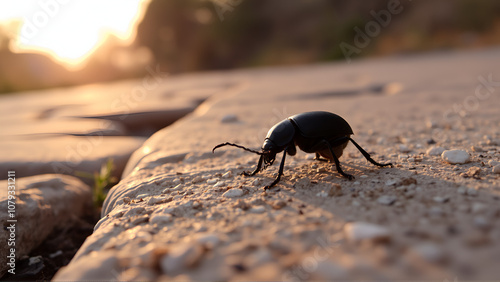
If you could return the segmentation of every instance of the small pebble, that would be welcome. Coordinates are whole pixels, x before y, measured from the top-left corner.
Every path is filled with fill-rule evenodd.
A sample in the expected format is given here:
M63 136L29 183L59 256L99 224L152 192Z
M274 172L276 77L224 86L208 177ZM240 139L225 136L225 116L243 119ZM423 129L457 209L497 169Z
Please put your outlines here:
M438 156L442 154L445 150L443 147L435 146L431 146L426 152L427 155L432 156Z
M396 179L389 179L391 180L387 180L385 183L386 186L391 186L396 184L400 181Z
M50 258L54 258L58 256L63 254L62 250L59 250L55 252L50 254L49 255Z
M476 189L472 188L467 188L467 195L472 196L477 196L478 192Z
M484 152L484 149L478 146L471 146L471 150L475 152Z
M285 201L281 200L277 200L273 202L272 201L271 205L273 209L278 210L279 210L286 206L288 204Z
M315 195L318 197L327 197L328 195L329 194L325 191L320 191L322 192L319 192Z
M219 244L220 240L219 236L217 234L211 233L208 233L204 234L200 234L196 236L196 241L208 248L211 249Z
M238 121L238 117L234 114L228 114L224 116L223 116L221 120L222 123L233 123Z
M199 183L205 180L200 176L199 175L197 176L194 178L193 178L191 182L194 184L197 183Z
M499 165L500 165L500 162L493 160L489 160L488 163L489 166L492 167Z
M152 197L148 200L147 204L150 205L154 205L159 203L163 201L163 199L158 197Z
M182 189L182 184L179 184L174 187L169 190L173 191L178 191Z
M248 210L250 208L250 204L249 204L246 202L240 199L238 199L236 203L233 206L233 208L238 208L242 210Z
M482 229L489 229L491 226L490 222L484 217L482 216L476 216L474 219L474 225L479 228Z
M219 181L212 187L221 187L225 186L225 182L223 181Z
M266 210L264 206L260 205L261 206L255 206L249 209L249 212L254 213L264 213Z
M222 195L225 197L230 198L239 197L243 195L243 190L238 188L234 188L227 191Z
M381 241L388 241L390 238L390 231L386 227L369 223L361 222L354 222L352 223L347 223L344 227L344 231L347 237L350 241L357 242L364 240L376 241L380 242Z
M444 203L448 201L449 199L450 198L445 196L443 197L439 196L435 196L433 199L435 202L440 203Z
M458 188L457 191L458 193L463 195L466 194L467 190L467 187L462 186Z
M441 155L442 159L447 162L451 164L463 164L470 160L470 156L466 151L462 150L445 150Z
M222 175L222 179L223 178L227 179L232 177L232 172L230 171L228 171Z
M327 172L327 170L323 167L319 167L321 168L317 168L316 172L318 173Z
M42 262L43 262L43 257L41 256L33 256L35 257L30 257L29 260L28 265L31 265L36 264Z
M400 152L407 153L411 151L411 149L407 146L403 144L399 144L398 148Z
M500 165L496 165L492 168L492 172L496 174L500 174Z
M426 127L430 129L437 128L438 126L437 122L433 120L430 120L426 121Z
M441 208L437 206L434 206L429 209L429 215L437 217L439 217L443 215L443 211L442 208Z
M442 247L434 243L421 243L411 248L410 252L417 257L429 263L433 263L434 264L443 262L445 258L444 253Z
M396 197L394 196L386 195L382 195L384 196L380 196L377 200L378 203L385 205L391 205L396 201Z
M172 222L173 218L172 219L172 215L168 214L158 214L153 216L149 219L150 223L160 225Z
M186 244L178 245L168 252L160 261L160 267L163 273L170 275L177 275L183 271L183 269L195 266L202 258L205 252L204 247L200 244L184 243Z
M412 191L408 191L405 193L405 197L408 198L412 198L416 193L415 191L411 190Z
M209 179L205 182L207 182L207 184L212 185L218 182L218 179Z
M487 209L487 205L484 204L479 202L476 202L472 204L472 208L471 209L473 213L480 213L486 210Z
M343 194L341 186L338 184L333 184L330 188L329 192L328 193L329 196L334 197L332 196L339 197L343 195Z

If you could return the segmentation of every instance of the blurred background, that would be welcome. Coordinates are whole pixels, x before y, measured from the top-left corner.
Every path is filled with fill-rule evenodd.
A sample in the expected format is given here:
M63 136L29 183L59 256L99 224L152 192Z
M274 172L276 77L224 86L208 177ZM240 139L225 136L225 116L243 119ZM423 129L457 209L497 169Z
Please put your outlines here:
M500 44L500 0L443 0L439 1L383 0L358 1L322 0L129 0L84 1L54 0L1 0L0 5L0 94L28 90L116 80L144 76L148 65L159 66L162 71L172 73L252 67L272 65L289 65L344 60L346 50L350 50L352 58L396 55L438 50L473 49ZM378 31L360 46L354 43L359 30L364 31L370 21L376 21L375 15L392 5L403 11L393 15Z

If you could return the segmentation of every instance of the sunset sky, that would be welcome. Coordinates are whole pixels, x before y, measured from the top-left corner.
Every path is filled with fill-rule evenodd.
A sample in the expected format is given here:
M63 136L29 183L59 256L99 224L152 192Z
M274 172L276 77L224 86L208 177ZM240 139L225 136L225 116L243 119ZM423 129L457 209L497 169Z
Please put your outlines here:
M65 0L1 0L0 5L0 25L8 25L8 32L15 40L10 49L14 52L34 52L46 54L70 69L77 69L83 66L86 58L110 36L116 37L125 45L131 43L135 37L135 28L142 18L150 0L108 0L104 1L94 0L77 1Z

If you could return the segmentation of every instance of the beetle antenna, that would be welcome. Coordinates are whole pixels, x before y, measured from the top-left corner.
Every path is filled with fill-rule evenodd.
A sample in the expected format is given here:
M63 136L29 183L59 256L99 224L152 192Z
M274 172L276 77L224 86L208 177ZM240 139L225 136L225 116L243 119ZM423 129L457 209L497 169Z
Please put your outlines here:
M263 155L263 153L261 152L250 149L243 146L232 143L226 142L227 143L222 143L214 147L212 151L213 153L217 148L228 145L240 148L245 150L259 155Z

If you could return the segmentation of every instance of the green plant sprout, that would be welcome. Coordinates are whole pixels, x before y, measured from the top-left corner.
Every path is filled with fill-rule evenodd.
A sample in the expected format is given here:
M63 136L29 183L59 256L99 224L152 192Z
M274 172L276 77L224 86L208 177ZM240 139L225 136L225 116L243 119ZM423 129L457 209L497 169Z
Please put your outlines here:
M90 173L81 171L76 172L77 176L83 177L91 179L94 179L93 196L93 203L95 207L101 207L105 199L110 188L118 181L116 177L112 176L112 174L114 167L113 159L109 158L105 164L102 164L101 168L99 172Z

